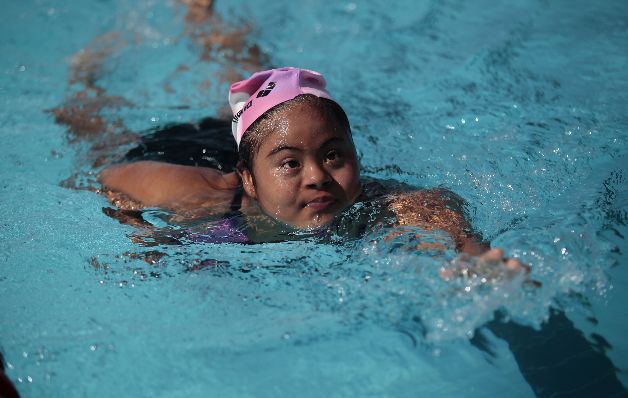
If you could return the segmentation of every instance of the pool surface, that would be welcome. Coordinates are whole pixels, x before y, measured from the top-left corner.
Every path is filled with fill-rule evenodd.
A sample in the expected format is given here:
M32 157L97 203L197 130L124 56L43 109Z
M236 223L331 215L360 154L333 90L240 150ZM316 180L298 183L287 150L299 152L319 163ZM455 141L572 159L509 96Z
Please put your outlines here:
M433 1L365 2L217 1L212 15L177 2L112 0L95 2L37 0L3 2L0 46L1 155L0 347L8 376L23 397L87 397L467 396L625 396L628 383L628 272L627 268L628 173L628 1ZM113 205L92 190L95 173L105 165L119 160L145 136L166 125L224 116L228 83L260 65L307 67L324 73L331 91L348 114L365 176L425 187L446 187L464 198L473 224L489 241L530 265L536 288L521 278L488 282L472 279L443 280L437 271L454 256L408 249L415 243L405 234L389 245L382 238L388 231L374 231L357 240L328 242L309 239L251 245L160 241L105 214ZM148 209L142 215L151 224L165 228L161 209ZM85 113L85 118L72 125L69 117ZM429 239L447 241L436 232Z

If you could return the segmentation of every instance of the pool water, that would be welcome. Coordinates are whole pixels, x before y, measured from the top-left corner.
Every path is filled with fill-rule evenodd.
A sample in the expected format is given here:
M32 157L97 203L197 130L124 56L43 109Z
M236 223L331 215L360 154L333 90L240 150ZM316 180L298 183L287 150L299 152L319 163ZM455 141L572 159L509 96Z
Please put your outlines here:
M111 0L91 3L36 0L29 2L8 1L2 5L0 79L1 155L0 351L5 357L6 373L23 397L126 396L502 396L620 396L628 385L627 230L628 3L620 1L474 1L324 2L308 0L296 6L288 0L231 2L216 1L212 25L244 30L245 48L236 53L202 46L181 2ZM255 44L263 65L308 67L325 73L330 89L349 115L365 176L402 182L419 187L446 187L466 199L473 226L490 241L531 266L531 278L543 284L536 289L520 278L483 282L477 279L443 280L437 271L454 256L410 249L414 241L406 233L390 244L381 239L389 230L372 232L360 239L326 242L310 239L256 245L152 242L141 229L120 223L103 213L107 200L84 187L102 165L94 157L106 153L106 163L119 159L137 144L135 135L147 135L166 124L191 122L223 113L229 73L245 73L244 54ZM105 136L80 136L56 121L54 111L73 97L90 83L106 91L98 116L112 127ZM101 48L103 61L93 70L94 81L74 79L71 71L82 48ZM164 228L162 210L144 211L144 219ZM447 243L447 237L434 232L425 239Z

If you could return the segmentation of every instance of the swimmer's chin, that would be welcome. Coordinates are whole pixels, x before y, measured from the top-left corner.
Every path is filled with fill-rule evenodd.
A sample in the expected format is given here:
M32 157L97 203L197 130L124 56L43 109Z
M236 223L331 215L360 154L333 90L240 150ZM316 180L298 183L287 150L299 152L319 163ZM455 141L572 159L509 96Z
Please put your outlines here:
M315 231L329 227L346 209L350 208L353 202L344 202L334 201L333 204L321 210L324 210L308 218L307 222L296 224L285 223L296 229L307 231Z
M314 220L310 220L305 222L288 222L278 219L277 220L286 226L295 230L307 232L311 232L326 228L334 222L335 216L318 218Z
M327 211L312 213L311 210L306 207L301 212L298 217L287 219L277 212L269 211L260 206L259 209L269 220L284 227L284 229L307 232L322 229L332 224L336 217L341 213L343 209L327 209L332 211Z
M266 214L273 219L277 222L283 225L289 229L296 230L294 231L313 232L323 229L327 227L333 223L336 217L340 212L335 213L329 213L319 214L311 218L304 220L299 221L289 220L284 220L279 217L274 216L270 214Z

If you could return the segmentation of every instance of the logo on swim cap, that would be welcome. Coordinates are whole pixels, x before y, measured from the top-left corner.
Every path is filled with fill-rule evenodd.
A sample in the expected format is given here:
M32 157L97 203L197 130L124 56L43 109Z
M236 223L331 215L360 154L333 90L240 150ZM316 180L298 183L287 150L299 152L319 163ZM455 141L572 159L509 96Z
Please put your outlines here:
M259 91L257 95L257 98L264 97L268 95L276 85L276 83L274 82L269 82L267 87L266 88L266 89Z
M258 72L247 79L230 85L229 102L233 113L232 124L232 132L238 147L245 132L255 121L267 111L277 105L290 100L302 94L311 94L323 98L332 99L330 95L325 88L326 84L324 77L319 73L314 71L290 67L274 69Z

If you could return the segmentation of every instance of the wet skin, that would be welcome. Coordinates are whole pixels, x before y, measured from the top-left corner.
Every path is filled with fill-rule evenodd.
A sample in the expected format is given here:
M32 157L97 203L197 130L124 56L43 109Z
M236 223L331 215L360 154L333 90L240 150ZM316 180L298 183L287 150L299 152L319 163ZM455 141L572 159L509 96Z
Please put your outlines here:
M348 133L342 125L332 117L307 104L297 104L294 108L283 111L271 120L272 133L266 137L253 161L253 170L242 170L241 175L246 194L256 200L263 211L277 220L296 228L315 228L329 224L339 212L351 205L360 193L359 166L354 146Z
M271 132L264 138L259 150L253 157L253 170L241 169L238 176L234 173L225 174L209 168L186 166L147 161L112 166L100 172L99 179L104 187L127 196L143 205L169 209L185 217L207 214L224 214L228 209L241 179L246 194L242 199L242 211L248 215L256 215L260 208L270 217L298 229L318 228L331 223L336 215L355 202L361 191L357 156L349 134L338 120L307 103L299 103L283 110L263 122L268 124ZM414 191L389 195L389 209L397 217L397 226L416 226L427 230L440 229L447 232L454 240L459 251L478 258L479 272L487 265L505 265L508 275L530 270L518 260L505 258L502 249L491 249L473 233L458 204L452 202L441 189ZM447 278L455 275L455 271L444 271L443 277ZM472 261L463 267L474 267Z

